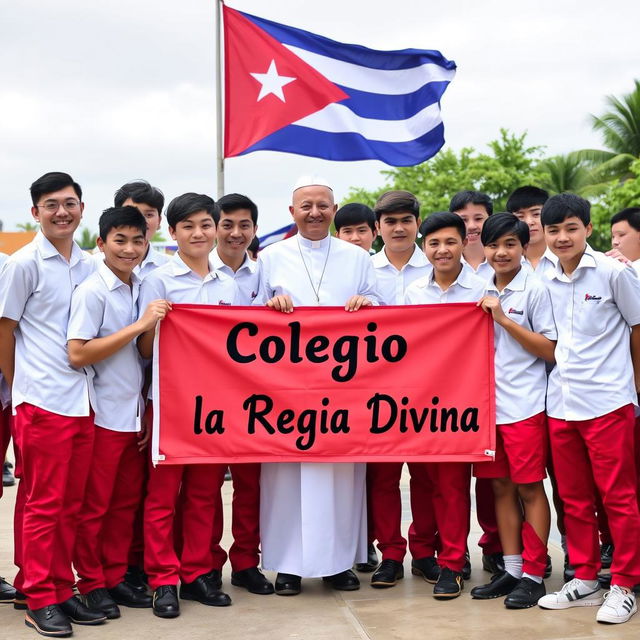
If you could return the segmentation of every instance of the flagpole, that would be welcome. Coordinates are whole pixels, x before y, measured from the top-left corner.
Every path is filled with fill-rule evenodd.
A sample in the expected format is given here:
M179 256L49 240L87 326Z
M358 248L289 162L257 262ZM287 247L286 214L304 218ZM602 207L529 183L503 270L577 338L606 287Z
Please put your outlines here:
M216 163L217 185L217 198L220 198L224 193L224 158L223 135L223 108L222 71L223 54L222 49L222 10L223 0L217 0L216 5L216 36L215 40L216 56Z

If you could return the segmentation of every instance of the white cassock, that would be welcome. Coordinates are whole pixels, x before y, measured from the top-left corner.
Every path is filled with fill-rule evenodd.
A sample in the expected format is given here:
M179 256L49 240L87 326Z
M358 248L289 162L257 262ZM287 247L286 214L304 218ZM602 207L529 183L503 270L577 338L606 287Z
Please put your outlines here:
M329 576L350 569L355 562L366 562L367 534L365 478L366 465L351 463L271 463L262 465L260 524L263 569L307 577ZM264 304L275 295L289 294L295 306L342 306L354 295L361 294L378 303L375 273L367 251L331 236L319 241L312 241L297 235L265 248L259 255L260 289L254 304Z

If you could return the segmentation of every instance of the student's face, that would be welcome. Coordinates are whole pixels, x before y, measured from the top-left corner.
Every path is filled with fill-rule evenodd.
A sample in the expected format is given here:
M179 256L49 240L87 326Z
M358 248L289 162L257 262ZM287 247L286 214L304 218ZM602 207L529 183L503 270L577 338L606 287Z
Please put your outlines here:
M147 240L150 242L155 233L158 231L161 221L161 217L159 212L156 208L144 203L135 202L130 198L129 198L123 202L123 206L134 206L142 213L145 218L147 225Z
M617 249L628 259L634 261L640 259L640 232L634 228L625 220L613 224L611 228L612 242L612 248Z
M108 234L105 241L98 237L97 244L98 248L104 253L104 261L116 274L128 278L133 269L139 262L144 255L148 246L146 237L139 229L132 227L124 226L111 229Z
M248 209L240 209L229 213L221 212L220 219L216 229L217 237L217 245L218 251L221 257L235 258L239 255L244 255L249 245L255 236L257 231L257 226L252 222L251 213Z
M376 225L376 227L384 242L385 250L392 252L405 252L413 248L417 237L419 222L414 213L400 212L394 213L383 213Z
M326 237L337 208L335 204L332 190L327 187L318 185L312 185L294 190L292 198L292 204L289 208L291 214L300 234L310 240L320 240Z
M521 269L521 261L524 249L517 236L511 234L507 234L484 246L484 252L488 263L493 268L497 275L506 276L511 274L515 275Z
M336 236L339 238L362 248L369 252L376 237L376 232L372 230L368 224L364 223L362 224L358 224L343 226L336 232Z
M31 210L34 219L40 224L43 234L51 241L71 239L81 220L84 207L72 186L68 186L60 190L43 195ZM51 206L54 210L50 211L46 208Z
M176 224L176 229L169 227L169 231L172 237L177 243L180 254L195 259L203 258L209 254L213 247L216 236L215 225L212 216L205 211L200 211L192 214Z
M530 233L530 239L529 244L535 245L541 242L544 242L544 235L541 220L542 205L536 205L534 206L520 209L514 212L514 215L528 225Z
M423 251L429 261L433 266L435 271L443 275L456 274L460 271L462 253L466 244L466 239L463 241L457 229L453 227L447 227L427 235L423 240Z
M562 264L570 264L578 260L585 250L586 246L587 238L591 235L592 227L591 223L585 226L581 220L576 216L572 216L557 224L544 226L545 239L548 247L559 259Z
M455 212L458 215L462 218L465 223L466 231L466 236L469 247L481 244L480 237L484 223L489 216L484 206L471 203L468 203L465 207Z

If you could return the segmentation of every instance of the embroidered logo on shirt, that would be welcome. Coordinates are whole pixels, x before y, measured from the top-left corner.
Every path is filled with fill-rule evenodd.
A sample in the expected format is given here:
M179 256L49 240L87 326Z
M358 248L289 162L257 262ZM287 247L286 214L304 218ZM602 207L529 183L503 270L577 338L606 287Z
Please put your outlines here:
M233 304L230 302L226 302L222 300L219 300L218 304L221 305L226 306L230 306Z
M513 308L509 308L508 313L510 314L523 315L524 313L524 311L522 310L518 310Z
M602 297L600 296L585 294L585 296L584 300L587 301L601 301L602 299Z
M257 296L257 292L253 291L251 293L251 299L255 299Z

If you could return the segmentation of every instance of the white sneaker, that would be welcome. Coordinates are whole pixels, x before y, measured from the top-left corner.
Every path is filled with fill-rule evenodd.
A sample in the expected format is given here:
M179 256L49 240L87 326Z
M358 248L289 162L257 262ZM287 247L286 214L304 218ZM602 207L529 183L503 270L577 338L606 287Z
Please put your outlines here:
M597 606L603 604L603 592L599 585L594 588L589 587L581 579L575 578L563 585L560 591L550 593L540 598L538 604L541 608L548 609L564 609L581 606Z
M615 584L604 596L604 602L597 613L596 620L603 623L623 623L628 621L637 611L636 599L633 592L627 592Z

